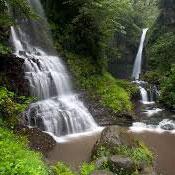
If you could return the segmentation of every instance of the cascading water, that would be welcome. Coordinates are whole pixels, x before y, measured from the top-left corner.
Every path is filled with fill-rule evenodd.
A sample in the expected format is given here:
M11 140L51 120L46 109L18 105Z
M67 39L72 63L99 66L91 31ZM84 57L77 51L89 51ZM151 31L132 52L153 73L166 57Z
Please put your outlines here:
M148 94L146 90L144 90L146 89L140 86L139 87L142 99L142 102L148 102Z
M147 103L148 101L148 93L144 87L143 84L146 82L140 81L139 80L141 72L142 64L142 54L144 45L145 37L146 39L146 34L148 30L148 28L144 28L146 29L143 29L142 34L140 41L140 43L137 55L135 61L133 69L132 77L138 85L140 90L141 98L142 96L142 101L143 103Z
M175 133L175 122L173 117L172 114L162 109L156 107L156 105L154 101L157 96L159 96L159 92L156 86L157 85L155 85L148 87L148 83L140 80L141 69L142 63L142 55L145 38L148 30L147 28L143 30L138 51L134 65L133 69L132 78L136 81L134 81L138 86L140 90L141 98L141 107L140 116L141 122L139 122L133 123L133 126L129 128L134 132L150 131L163 132L165 131L163 130L174 130L171 132Z
M141 37L140 44L137 55L135 61L133 70L132 77L133 78L136 80L140 80L139 79L141 73L142 59L142 55L144 44L145 39L147 31L148 31L148 28L144 28L146 29L143 29L142 35Z
M26 111L25 115L30 126L38 127L45 131L50 132L56 136L60 136L94 130L98 127L93 118L84 105L78 98L78 95L73 93L71 89L71 85L68 74L64 65L59 57L55 56L56 52L53 48L52 41L49 35L46 18L45 18L43 10L39 0L28 0L31 8L40 16L39 20L33 21L26 19L16 19L17 27L11 27L11 39L15 49L15 54L21 57L25 60L24 66L25 74L25 78L28 82L30 87L30 95L35 96L39 99L39 101L30 105L29 109Z

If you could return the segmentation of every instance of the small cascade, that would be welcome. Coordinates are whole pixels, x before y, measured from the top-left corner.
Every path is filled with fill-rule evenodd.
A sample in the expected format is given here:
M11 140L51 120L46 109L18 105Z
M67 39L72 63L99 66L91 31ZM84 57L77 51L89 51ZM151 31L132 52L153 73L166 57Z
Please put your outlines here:
M30 105L29 109L25 113L26 120L28 121L29 126L38 127L44 131L48 132L56 136L62 136L77 133L96 130L98 127L88 110L84 105L79 99L77 94L73 93L71 86L71 82L67 71L61 59L56 55L56 51L54 50L52 40L49 33L47 21L44 15L44 12L39 0L28 0L31 8L40 16L39 20L33 21L26 19L16 19L17 26L11 28L11 39L17 56L22 57L25 61L24 65L25 77L29 85L30 91L30 95L36 97L39 101Z
M139 87L142 99L143 104L144 102L148 102L148 92L145 90L146 89L140 86Z

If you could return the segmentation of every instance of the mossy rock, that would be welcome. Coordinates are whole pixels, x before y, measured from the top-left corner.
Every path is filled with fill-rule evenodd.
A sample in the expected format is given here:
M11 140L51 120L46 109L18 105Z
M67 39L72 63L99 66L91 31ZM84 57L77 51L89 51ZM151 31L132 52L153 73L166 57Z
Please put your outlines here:
M135 164L133 160L131 158L120 155L114 155L110 157L109 162L109 167L112 172L122 175L126 175L127 173L127 175L131 174L135 172Z

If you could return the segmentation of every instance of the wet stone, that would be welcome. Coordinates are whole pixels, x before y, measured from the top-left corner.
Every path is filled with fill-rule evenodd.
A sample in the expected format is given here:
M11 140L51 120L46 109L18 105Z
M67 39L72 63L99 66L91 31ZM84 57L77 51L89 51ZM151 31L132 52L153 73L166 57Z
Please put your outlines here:
M126 173L132 174L135 170L135 165L134 163L130 158L118 155L114 155L110 157L109 160L110 170L115 173L125 174Z

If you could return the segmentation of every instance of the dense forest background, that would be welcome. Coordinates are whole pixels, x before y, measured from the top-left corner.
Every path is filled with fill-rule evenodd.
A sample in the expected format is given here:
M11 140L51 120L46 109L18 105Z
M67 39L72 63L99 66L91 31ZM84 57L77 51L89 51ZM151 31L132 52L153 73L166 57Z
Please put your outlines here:
M133 64L139 43L141 31L144 28L149 27L149 32L147 48L144 54L145 59L143 65L144 72L148 71L144 77L150 82L155 80L162 90L160 101L164 103L167 107L172 108L175 100L173 85L173 80L174 70L173 66L174 60L174 26L174 2L170 0L159 0L136 1L132 0L114 1L108 1L104 0L100 1L78 1L67 1L41 0L43 5L50 25L55 47L60 55L64 58L67 63L72 74L76 81L76 86L80 89L88 89L91 93L91 89L96 89L95 95L100 97L103 104L118 111L127 111L132 109L130 100L137 90L133 87L125 85L129 82L118 80L118 84L114 82L109 72L116 78L129 79L132 72ZM10 25L15 23L13 17L8 14L7 3L11 6L18 7L16 13L23 16L37 20L37 16L28 6L26 0L17 0L7 1L1 0L0 28L1 36L0 50L3 55L9 53L13 50L9 46L9 33ZM118 97L115 92L116 87L122 95ZM113 101L118 103L120 107L114 107ZM112 84L108 89L105 84ZM122 89L126 87L129 89ZM98 86L100 84L102 88ZM112 87L115 84L115 88ZM120 105L118 101L121 101Z

